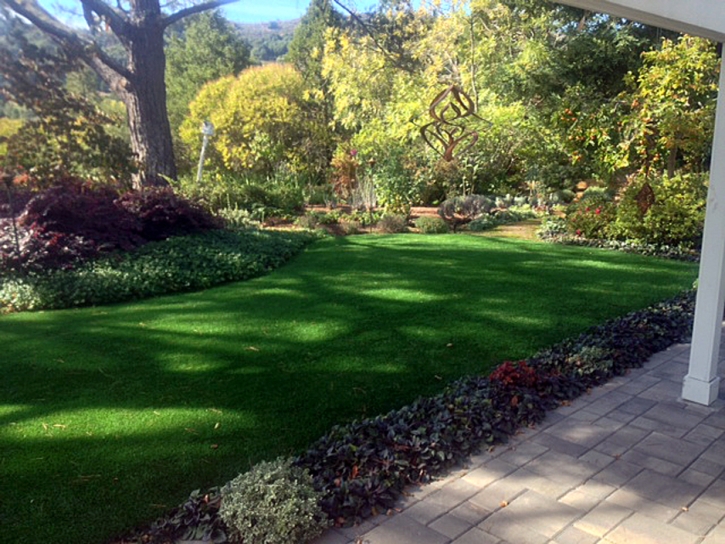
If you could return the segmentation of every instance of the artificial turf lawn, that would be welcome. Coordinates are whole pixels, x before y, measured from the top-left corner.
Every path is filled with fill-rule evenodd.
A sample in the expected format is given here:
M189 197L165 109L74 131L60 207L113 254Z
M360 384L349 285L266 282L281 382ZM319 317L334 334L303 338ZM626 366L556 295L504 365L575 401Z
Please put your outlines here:
M446 382L468 373L483 373L502 360L521 358L605 320L651 304L691 286L697 265L597 250L461 235L394 235L327 239L314 244L290 264L268 276L200 292L108 307L0 316L0 528L0 542L101 543L159 515L183 501L191 490L224 483L257 461L300 451L334 424L383 412L440 390Z

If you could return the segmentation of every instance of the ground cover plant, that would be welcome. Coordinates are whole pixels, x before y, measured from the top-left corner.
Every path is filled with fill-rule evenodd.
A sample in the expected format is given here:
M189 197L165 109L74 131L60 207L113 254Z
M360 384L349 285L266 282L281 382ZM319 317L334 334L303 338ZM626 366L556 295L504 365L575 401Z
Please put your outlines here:
M261 460L300 453L336 424L385 413L414 401L420 395L435 395L449 382L467 374L484 373L503 360L518 360L602 321L651 304L690 286L696 275L695 265L612 252L481 237L404 235L337 238L319 241L284 268L262 278L194 293L105 307L0 316L0 339L3 345L0 421L0 523L7 541L98 543L151 520L181 503L193 489L223 484Z

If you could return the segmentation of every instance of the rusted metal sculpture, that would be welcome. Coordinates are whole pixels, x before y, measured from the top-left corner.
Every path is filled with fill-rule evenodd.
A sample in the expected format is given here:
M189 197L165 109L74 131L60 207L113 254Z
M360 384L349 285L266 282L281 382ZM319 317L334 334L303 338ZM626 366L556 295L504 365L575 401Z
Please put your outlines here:
M647 182L646 182L636 196L636 202L639 209L643 217L649 210L655 202L656 199L654 191L651 185Z
M436 96L429 106L429 113L433 121L424 125L420 129L421 136L428 145L442 156L445 161L452 161L454 157L454 152L459 145L463 144L462 148L458 149L457 154L461 154L470 150L478 142L479 135L477 131L468 129L461 121L469 117L481 118L476 115L476 108L472 99L461 89L457 85L452 85Z

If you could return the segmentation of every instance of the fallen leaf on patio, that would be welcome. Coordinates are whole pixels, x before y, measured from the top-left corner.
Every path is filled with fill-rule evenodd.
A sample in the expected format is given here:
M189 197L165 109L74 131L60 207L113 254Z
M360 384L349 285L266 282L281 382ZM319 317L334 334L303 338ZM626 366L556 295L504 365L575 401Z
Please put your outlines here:
M500 506L502 508L504 508L508 506L510 504L506 501L501 501Z
M684 506L680 509L684 512L688 512L689 510L690 509L686 506Z

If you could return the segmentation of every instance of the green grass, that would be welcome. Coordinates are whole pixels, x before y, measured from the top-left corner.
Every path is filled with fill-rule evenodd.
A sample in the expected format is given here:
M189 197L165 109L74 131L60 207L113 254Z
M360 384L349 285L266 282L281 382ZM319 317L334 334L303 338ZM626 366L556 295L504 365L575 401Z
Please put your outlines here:
M440 390L445 383L463 374L484 372L505 359L518 359L612 317L649 305L690 286L696 275L696 265L597 250L461 235L396 235L327 239L316 243L283 269L261 278L195 293L105 307L0 316L0 403L0 542L101 543L176 506L194 489L223 483L260 460L299 451L336 423L381 413Z

